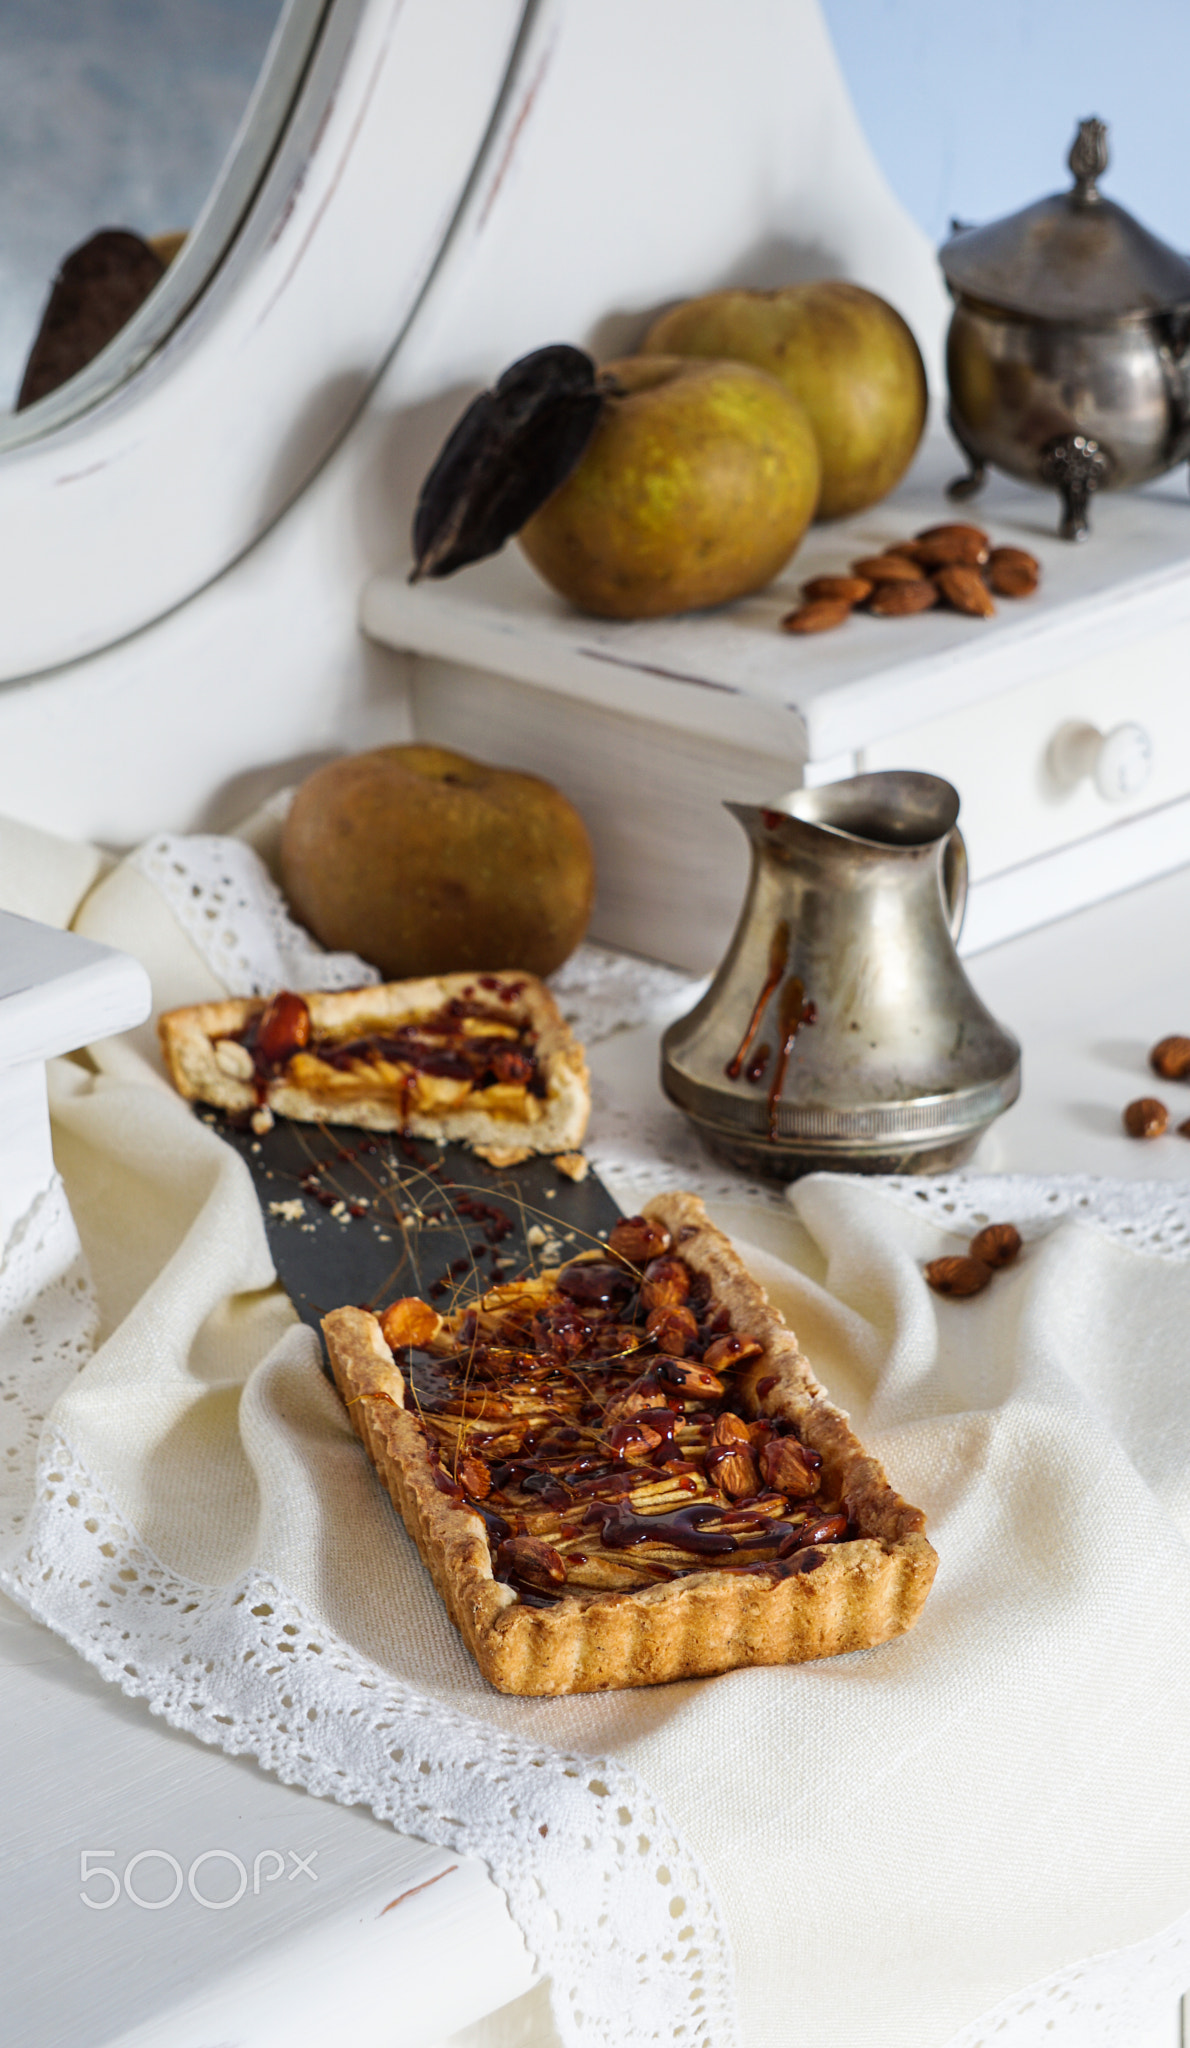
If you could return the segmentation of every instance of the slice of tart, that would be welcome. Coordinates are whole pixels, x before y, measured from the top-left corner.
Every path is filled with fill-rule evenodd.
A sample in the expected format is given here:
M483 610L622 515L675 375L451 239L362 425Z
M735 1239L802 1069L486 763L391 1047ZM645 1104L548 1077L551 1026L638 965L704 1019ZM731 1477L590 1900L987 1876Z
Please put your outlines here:
M340 992L278 993L270 999L236 998L174 1010L161 1017L158 1030L168 1071L183 1097L254 1118L256 1128L267 1128L274 1117L401 1131L413 1136L492 1149L497 1165L532 1152L566 1152L581 1143L590 1107L585 1058L546 987L531 975L462 973Z
M755 1664L794 1662L868 1647L905 1631L918 1616L937 1566L920 1511L901 1500L817 1383L793 1335L696 1197L674 1192L614 1226L606 1247L538 1275L493 1287L444 1316L418 1298L393 1302L379 1318L357 1307L335 1310L323 1323L332 1370L357 1430L482 1672L501 1692L563 1694L663 1682Z

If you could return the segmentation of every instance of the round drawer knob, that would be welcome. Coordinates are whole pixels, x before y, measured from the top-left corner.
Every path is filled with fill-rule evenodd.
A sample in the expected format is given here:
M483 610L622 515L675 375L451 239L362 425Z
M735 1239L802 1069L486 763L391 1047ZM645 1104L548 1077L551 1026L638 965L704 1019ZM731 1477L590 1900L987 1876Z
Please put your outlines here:
M1100 796L1107 802L1122 802L1139 793L1149 779L1152 767L1152 742L1146 730L1135 722L1125 722L1105 733L1093 725L1073 722L1060 728L1049 745L1050 766L1059 784L1067 789L1089 778Z

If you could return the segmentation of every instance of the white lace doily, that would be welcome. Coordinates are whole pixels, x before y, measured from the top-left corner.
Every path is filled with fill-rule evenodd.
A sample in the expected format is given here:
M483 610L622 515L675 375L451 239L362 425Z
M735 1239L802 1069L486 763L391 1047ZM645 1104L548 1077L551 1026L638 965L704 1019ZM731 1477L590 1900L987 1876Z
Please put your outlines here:
M327 953L290 915L284 898L257 852L237 839L211 835L159 835L132 853L129 863L158 888L181 927L218 979L235 995L268 995L280 988L343 989L378 982L379 972L352 953Z
M92 1355L97 1325L97 1306L76 1230L60 1179L55 1176L14 1229L0 1261L0 1563L20 1534L32 1499L39 1443L47 1413L60 1392Z

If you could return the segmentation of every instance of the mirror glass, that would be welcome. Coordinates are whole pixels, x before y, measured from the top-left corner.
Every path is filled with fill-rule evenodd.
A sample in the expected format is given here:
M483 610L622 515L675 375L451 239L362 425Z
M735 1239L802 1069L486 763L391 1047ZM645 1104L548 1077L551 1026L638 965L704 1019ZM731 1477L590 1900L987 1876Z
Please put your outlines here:
M325 11L323 0L0 0L0 69L5 115L0 164L0 448L28 441L83 411L126 379L166 337L205 284L245 213L280 134Z

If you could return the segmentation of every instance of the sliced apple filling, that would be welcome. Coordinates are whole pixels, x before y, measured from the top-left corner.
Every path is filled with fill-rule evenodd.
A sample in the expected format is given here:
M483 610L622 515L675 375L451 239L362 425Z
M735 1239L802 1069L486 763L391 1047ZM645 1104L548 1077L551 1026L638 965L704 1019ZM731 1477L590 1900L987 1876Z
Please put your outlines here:
M215 1061L227 1072L247 1061L261 1086L280 1081L312 1097L337 1104L382 1098L396 1103L401 1115L439 1115L475 1101L488 1115L524 1124L540 1121L544 1091L536 1053L536 1035L527 1024L512 1022L487 1003L455 996L432 1012L389 1019L356 1018L350 1030L314 1031L304 998L283 991L240 1032L215 1042Z
M496 1287L444 1319L416 1297L389 1305L379 1324L404 1379L404 1407L421 1427L436 1487L485 1522L494 1572L528 1605L635 1589L705 1571L759 1572L780 1578L812 1567L817 1549L854 1535L846 1509L825 1484L820 1455L803 1443L788 1419L758 1412L740 1377L763 1353L763 1344L733 1324L705 1277L684 1264L663 1224L637 1217L621 1220L602 1250L535 1278Z

